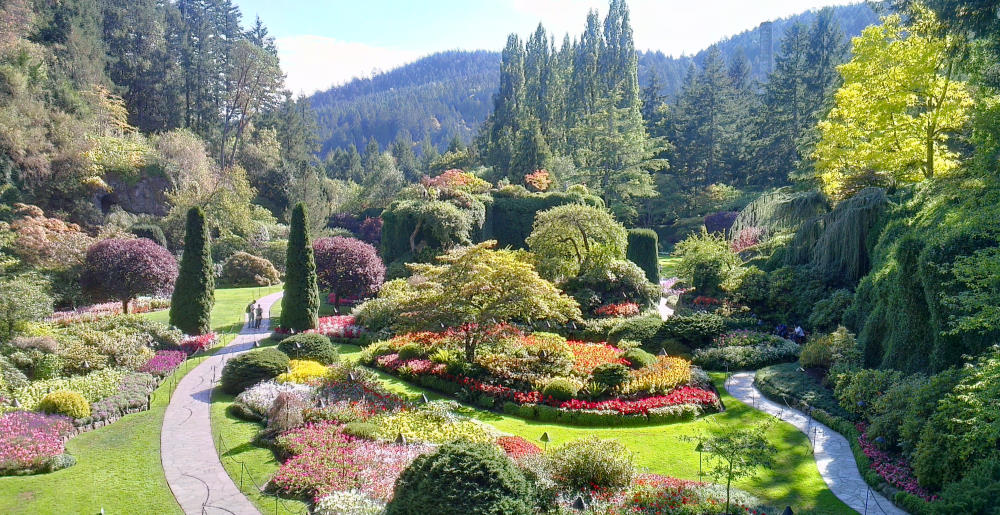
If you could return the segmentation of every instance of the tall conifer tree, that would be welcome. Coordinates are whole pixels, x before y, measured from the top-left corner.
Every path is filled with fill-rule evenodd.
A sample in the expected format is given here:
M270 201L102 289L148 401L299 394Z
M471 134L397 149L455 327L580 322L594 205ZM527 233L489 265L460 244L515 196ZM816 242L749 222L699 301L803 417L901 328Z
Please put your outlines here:
M207 226L202 208L195 206L188 211L186 228L185 245L178 278L172 296L169 317L170 323L187 334L204 334L211 330L211 313L214 303L214 274Z
M286 277L280 323L282 328L298 332L315 328L317 324L319 304L319 298L315 259L307 222L306 206L299 202L292 212L286 259Z

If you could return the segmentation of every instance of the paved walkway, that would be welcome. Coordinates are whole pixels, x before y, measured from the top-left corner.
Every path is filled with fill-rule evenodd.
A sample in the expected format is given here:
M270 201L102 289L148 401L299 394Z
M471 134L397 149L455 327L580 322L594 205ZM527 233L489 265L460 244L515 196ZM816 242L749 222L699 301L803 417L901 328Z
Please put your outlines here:
M871 515L906 515L906 512L900 509L879 493L874 490L869 491L868 485L860 475L849 442L840 434L812 419L802 412L774 402L764 397L753 384L754 372L734 373L725 384L726 390L737 400L791 424L807 435L814 443L814 457L821 476L832 492L846 504L860 513Z
M161 460L168 483L176 499L186 514L217 514L256 515L260 512L240 491L222 466L213 441L210 414L212 390L226 360L253 347L253 343L269 336L269 319L265 318L260 329L244 328L231 344L205 360L187 374L178 384L165 413L161 434ZM258 301L265 313L269 313L271 305L283 295L279 292L264 297Z

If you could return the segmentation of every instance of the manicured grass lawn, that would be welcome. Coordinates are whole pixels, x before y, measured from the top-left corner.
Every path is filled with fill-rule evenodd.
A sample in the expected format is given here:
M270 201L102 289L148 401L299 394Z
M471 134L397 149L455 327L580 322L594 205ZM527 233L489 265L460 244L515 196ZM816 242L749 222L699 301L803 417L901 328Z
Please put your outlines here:
M712 415L691 423L641 427L615 428L576 427L551 424L467 408L468 414L493 425L502 431L521 436L537 442L543 432L547 432L551 440L548 445L557 445L574 439L593 435L620 440L635 453L637 464L650 472L688 479L699 479L698 454L694 450L695 444L683 438L697 434L724 431L730 428L774 419L740 403L723 391L723 374L713 374L713 378L723 395L722 400L728 408L726 412ZM780 509L789 504L796 513L821 513L826 514L853 513L826 486L819 474L812 456L808 438L790 425L775 421L769 432L771 443L778 448L773 470L763 471L756 480L736 482L737 486L765 499ZM261 427L256 424L240 421L224 413L232 398L217 395L213 400L213 427L222 433L227 445L235 447L229 454L247 463L247 469L253 471L255 481L262 485L278 466L270 451L246 444ZM443 397L378 371L379 376L392 391L412 395L426 394L431 400ZM358 346L340 345L342 359L353 360L361 350ZM231 475L238 480L241 466L224 461ZM251 496L259 507L273 509L273 499L269 505ZM252 495L254 486L250 485L245 491Z
M321 294L321 299L319 309L319 316L321 317L335 315L337 314L334 309L334 306L325 300L325 294ZM276 320L279 318L282 310L281 302L279 301L273 304L269 315L271 319ZM351 306L343 306L341 309L339 314L345 315L350 314L353 307ZM272 326L277 324L275 321Z
M226 288L217 288L215 294L216 300L212 312L212 327L214 331L220 334L236 332L238 333L245 321L245 309L251 300L255 300L274 292L281 291L282 285L266 287ZM165 324L169 324L169 309L146 314L148 318Z
M668 254L663 254L661 253L659 257L659 262L661 274L661 277L665 278L676 277L676 267L680 259Z
M182 513L166 482L160 459L160 431L168 399L176 381L203 359L203 357L189 360L154 392L151 409L140 413L129 415L110 425L75 437L67 443L67 451L79 460L75 466L49 474L0 478L0 513L11 514L71 513L96 514L103 508L106 513L155 513L159 514Z

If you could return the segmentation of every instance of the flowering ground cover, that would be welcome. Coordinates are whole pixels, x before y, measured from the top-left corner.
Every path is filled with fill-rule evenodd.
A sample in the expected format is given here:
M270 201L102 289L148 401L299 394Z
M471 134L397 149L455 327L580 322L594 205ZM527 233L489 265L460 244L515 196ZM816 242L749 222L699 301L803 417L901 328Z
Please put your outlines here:
M44 466L48 460L62 454L64 450L63 437L72 429L72 422L68 417L21 411L16 411L0 416L0 475L38 470Z
M865 455L869 458L871 468L888 483L893 486L928 501L935 501L938 496L932 494L920 486L909 463L900 456L879 449L873 442L868 439L866 431L867 427L864 423L858 423L857 428L861 434L857 439Z
M214 346L218 340L218 336L216 332L211 332L202 335L192 336L186 336L180 344L180 349L189 355L204 351Z

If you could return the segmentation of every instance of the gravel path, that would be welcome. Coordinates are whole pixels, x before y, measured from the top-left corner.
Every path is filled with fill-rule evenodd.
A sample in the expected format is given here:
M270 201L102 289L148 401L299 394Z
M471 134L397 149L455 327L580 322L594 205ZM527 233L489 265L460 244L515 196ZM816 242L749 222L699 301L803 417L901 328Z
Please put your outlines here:
M860 513L872 515L906 515L906 512L898 508L890 501L875 490L871 490L858 471L852 450L846 438L800 411L776 403L764 397L753 385L755 372L734 373L725 384L726 390L737 400L791 424L804 433L814 442L814 457L821 476L833 493L850 507Z
M240 491L221 464L213 439L210 414L212 390L226 360L252 348L254 343L269 336L269 319L265 318L260 329L244 328L232 343L205 360L187 374L178 384L165 413L161 434L161 460L168 483L176 499L186 514L221 514L256 515L260 512ZM257 302L269 314L271 305L282 297L282 293L278 292L264 297Z

